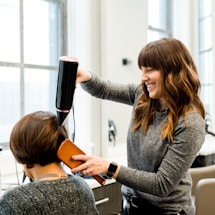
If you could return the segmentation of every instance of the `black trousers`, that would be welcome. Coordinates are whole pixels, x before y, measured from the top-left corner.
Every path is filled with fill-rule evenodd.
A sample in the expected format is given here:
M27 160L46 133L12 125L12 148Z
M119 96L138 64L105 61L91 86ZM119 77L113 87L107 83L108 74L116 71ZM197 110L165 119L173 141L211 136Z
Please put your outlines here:
M143 203L142 200L139 199L135 197L132 198L128 200L124 199L124 202L122 204L122 215L156 215L163 215L162 210L146 202Z
M122 204L122 211L121 215L162 215L167 214L164 211L159 208L156 207L146 202L140 202L139 199L135 199L134 197L133 201L128 200L130 201L124 200L124 202ZM179 212L174 212L170 215L185 215L187 214L183 211Z
M153 209L145 208L138 208L131 206L128 208L123 208L122 213L122 215L163 215L163 213L161 211Z

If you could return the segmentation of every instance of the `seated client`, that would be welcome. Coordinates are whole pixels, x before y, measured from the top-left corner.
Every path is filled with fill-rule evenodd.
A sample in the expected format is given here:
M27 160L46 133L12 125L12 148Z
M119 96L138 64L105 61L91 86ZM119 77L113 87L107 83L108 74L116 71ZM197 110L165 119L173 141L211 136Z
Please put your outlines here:
M76 215L87 214L91 215L98 214L95 204L93 192L83 178L72 174L68 175L61 164L61 163L56 154L59 146L68 136L65 128L58 125L57 118L55 114L48 112L39 111L26 115L17 122L12 130L10 138L10 147L13 154L18 163L22 164L26 176L27 176L34 182L21 185L6 191L0 199L0 214L8 215L11 214L32 214L30 215L41 214L64 215L71 214Z

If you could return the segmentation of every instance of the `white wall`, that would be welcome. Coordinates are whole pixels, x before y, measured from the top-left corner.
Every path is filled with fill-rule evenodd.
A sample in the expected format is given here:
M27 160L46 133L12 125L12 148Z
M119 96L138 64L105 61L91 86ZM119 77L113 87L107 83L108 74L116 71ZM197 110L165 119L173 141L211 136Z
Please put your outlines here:
M79 66L85 68L98 74L99 76L100 70L100 9L99 0L87 1L89 0L69 0L68 11L68 42L69 46L68 55L75 56L79 59ZM84 144L89 146L89 144L96 145L96 147L93 147L92 152L99 155L101 154L100 144L101 140L101 110L100 112L101 106L100 101L92 98L81 89L78 85L74 97L74 103L76 119L76 135L75 142L81 145Z
M79 63L81 67L85 67L98 75L102 78L124 83L133 82L139 82L140 74L137 67L137 57L141 48L146 44L147 39L147 35L146 31L147 27L147 6L145 0L137 0L133 1L129 0L108 0L103 1L95 0L90 1L84 0L71 0L69 3L69 30L69 54L79 58ZM118 130L117 142L125 142L127 129L130 116L130 107L123 105L106 102L93 99L78 88L75 94L75 105L77 113L76 128L76 139L77 143L86 142L93 142L96 146L94 150L95 154L107 156L108 136L108 119L114 120L117 126ZM122 58L127 58L132 62L126 66L122 66ZM99 147L101 142L103 147Z
M133 1L129 0L108 0L104 1L101 1L101 77L107 80L122 83L132 83L134 82L139 83L141 74L137 65L137 57L142 47L146 44L147 38L147 8L146 1L142 0L137 0ZM108 123L108 119L114 120L117 127L117 144L119 143L126 142L126 136L129 123L131 116L131 107L126 105L106 101L102 103L102 120L103 124L102 137L102 142L107 144L104 145L108 147L107 127ZM126 58L131 62L126 66L122 64L122 58ZM106 147L103 147L103 156L107 150Z

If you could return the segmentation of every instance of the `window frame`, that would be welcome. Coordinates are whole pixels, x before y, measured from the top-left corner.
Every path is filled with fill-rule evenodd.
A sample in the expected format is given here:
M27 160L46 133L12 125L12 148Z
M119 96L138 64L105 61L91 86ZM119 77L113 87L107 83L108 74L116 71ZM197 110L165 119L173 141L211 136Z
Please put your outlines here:
M201 97L206 109L206 122L208 129L209 130L214 132L215 130L215 117L213 111L215 105L215 101L213 97L215 90L214 86L215 76L213 76L214 60L214 51L213 46L214 48L213 35L213 8L215 6L211 6L214 4L212 0L210 0L210 12L202 15L200 10L204 8L204 4L208 3L208 0L207 1L203 0L198 0L198 35L199 48L198 52L199 64L199 71L201 82ZM211 21L211 24L208 26L207 24L207 29L205 28L207 23L206 24L207 20ZM207 39L205 39L205 34L207 33L210 32L210 35L207 35ZM211 44L208 44L204 45L205 41Z
M4 67L17 68L19 69L20 79L20 114L19 118L25 115L25 93L24 84L25 86L24 73L25 69L47 70L48 71L58 71L58 67L57 63L56 66L49 65L35 64L31 64L25 63L24 58L24 43L25 45L24 36L24 28L23 30L24 24L24 0L19 0L19 19L20 23L19 27L20 41L20 57L19 62L15 62L1 61L0 59L0 67ZM59 25L59 44L58 48L59 48L57 55L61 56L62 55L67 55L68 50L67 31L68 33L67 26L67 0L40 0L42 1L51 2L55 2L59 4L59 12L58 23L55 24ZM0 142L0 146L3 146L4 148L8 148L8 141ZM2 110L0 111L4 111L2 106Z

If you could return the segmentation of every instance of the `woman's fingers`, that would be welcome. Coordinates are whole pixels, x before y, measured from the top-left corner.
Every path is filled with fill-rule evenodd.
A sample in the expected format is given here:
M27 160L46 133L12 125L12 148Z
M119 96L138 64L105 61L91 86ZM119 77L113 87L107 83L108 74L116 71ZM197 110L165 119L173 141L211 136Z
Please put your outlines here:
M107 172L107 170L110 163L110 161L108 161L99 157L94 156L80 155L76 155L71 158L74 160L80 160L84 162L77 167L72 169L73 174L74 173L79 172L84 175L93 176L91 175L106 174Z

